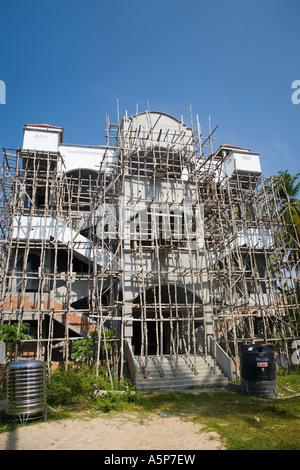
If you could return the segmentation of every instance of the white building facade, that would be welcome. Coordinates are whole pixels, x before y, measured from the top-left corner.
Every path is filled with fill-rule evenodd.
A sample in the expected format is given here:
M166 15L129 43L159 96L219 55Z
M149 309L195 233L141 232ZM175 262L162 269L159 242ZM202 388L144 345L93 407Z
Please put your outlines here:
M4 259L7 267L2 293L2 321L29 322L35 340L27 345L27 353L51 362L71 360L72 342L77 339L90 336L92 331L97 331L99 341L111 341L110 362L121 377L135 356L141 357L146 368L148 356L155 356L161 365L165 357L185 355L191 360L196 360L196 355L213 353L217 343L230 361L237 357L239 344L244 341L265 341L272 336L277 318L286 314L283 295L279 285L291 280L291 270L280 279L274 271L270 255L278 250L282 265L286 262L278 238L279 217L274 221L275 196L263 181L259 155L245 148L222 144L216 152L211 150L212 135L206 139L197 131L172 116L157 112L147 112L125 118L119 126L110 126L109 145L95 146L67 144L63 142L63 128L49 125L25 125L23 147L16 152L13 174L15 187L8 192L11 224L5 240L7 249ZM106 340L108 330L114 333Z

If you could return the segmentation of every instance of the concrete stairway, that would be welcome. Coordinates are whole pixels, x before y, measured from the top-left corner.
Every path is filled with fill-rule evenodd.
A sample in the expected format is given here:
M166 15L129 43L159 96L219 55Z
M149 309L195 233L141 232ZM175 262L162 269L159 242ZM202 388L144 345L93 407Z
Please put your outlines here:
M215 373L213 369L214 361L210 356L197 355L196 364L196 374L192 363L185 354L178 356L177 368L175 368L175 359L168 356L164 356L163 365L163 377L161 374L161 370L157 363L156 356L148 356L147 369L142 366L140 356L135 356L137 366L136 375L136 389L141 392L153 389L158 389L164 391L186 389L195 386L213 386L222 385L224 386L228 384L228 380L223 374L217 366Z
M19 216L13 218L13 233L12 238L20 240L35 240L52 241L52 243L56 240L63 246L67 247L72 246L74 252L78 258L87 263L96 261L97 265L102 267L106 267L109 265L111 269L116 269L116 261L110 264L110 253L107 249L95 248L91 240L83 236L57 219L49 217L39 217Z

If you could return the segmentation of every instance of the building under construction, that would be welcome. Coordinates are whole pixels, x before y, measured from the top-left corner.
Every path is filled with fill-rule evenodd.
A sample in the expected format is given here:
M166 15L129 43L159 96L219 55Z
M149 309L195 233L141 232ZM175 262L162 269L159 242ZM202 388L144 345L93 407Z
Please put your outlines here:
M290 356L292 342L299 338L299 234L294 223L292 204L277 180L264 178L261 171L260 156L249 149L227 145L215 145L215 129L209 127L204 136L197 115L189 125L167 114L148 110L111 124L107 117L106 142L102 146L74 145L63 143L63 128L44 124L25 124L22 148L3 151L3 167L1 177L1 322L29 323L32 339L24 342L23 356L45 360L49 367L58 362L66 365L70 362L73 342L81 338L90 338L93 331L97 332L96 366L104 363L121 379L129 374L136 383L140 369L147 388L153 375L153 365L162 384L171 369L174 378L179 377L185 363L198 383L209 383L211 375L201 376L199 359L211 364L210 372L217 374L217 365L228 379L239 370L239 350L241 343L271 343L278 353Z

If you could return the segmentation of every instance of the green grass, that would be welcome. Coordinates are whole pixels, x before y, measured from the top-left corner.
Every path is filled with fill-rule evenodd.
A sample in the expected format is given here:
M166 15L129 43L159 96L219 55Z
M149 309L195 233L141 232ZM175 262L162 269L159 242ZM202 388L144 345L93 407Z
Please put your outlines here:
M142 419L150 414L157 413L167 416L178 416L182 419L192 421L204 425L203 432L216 431L223 439L227 450L300 450L300 397L286 399L270 398L266 399L220 389L216 391L192 390L186 393L181 392L163 393L154 392L143 394L108 395L102 398L90 399L84 410L80 408L80 416L87 411L86 417L96 416L103 412L121 413L125 410L140 413ZM280 374L277 378L279 397L293 395L294 392L300 393L300 373L289 375ZM59 419L77 417L79 413L73 410L66 404L59 413L50 412L48 419ZM7 430L7 424L2 423L2 431Z
M214 431L223 437L228 450L300 450L300 397L286 399L270 398L266 399L235 392L220 391L216 392L202 392L196 395L183 393L157 394L150 394L141 400L143 407L149 410L158 409L162 412L172 413L205 426L203 432ZM278 376L278 385L279 397L293 395L293 391L300 394L300 374Z
M181 393L173 393L149 397L142 400L143 408L149 411L155 409L164 414L177 415L185 419L204 425L203 432L214 431L224 438L227 450L300 450L300 421L299 398L282 401L273 399L267 400L231 392L204 392L197 395Z

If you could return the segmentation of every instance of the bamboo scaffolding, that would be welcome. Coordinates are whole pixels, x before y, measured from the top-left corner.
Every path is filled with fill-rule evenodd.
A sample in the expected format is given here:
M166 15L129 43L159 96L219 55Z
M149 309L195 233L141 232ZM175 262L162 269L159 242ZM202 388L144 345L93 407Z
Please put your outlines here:
M0 287L1 291L0 322L29 322L36 338L24 342L30 354L47 361L49 374L52 362L63 361L66 367L71 359L72 344L75 340L91 336L93 331L98 332L96 370L104 363L110 376L112 371L121 381L125 376L129 344L140 357L146 377L150 355L154 355L159 372L163 376L167 356L171 358L176 376L179 356L183 354L197 375L197 355L209 353L209 337L213 338L233 360L238 371L239 346L243 342L259 342L276 344L277 351L288 351L293 340L300 338L299 305L300 278L299 273L299 237L293 221L291 203L280 196L278 182L248 173L225 176L222 172L225 156L214 151L214 135L218 126L211 130L210 118L207 138L203 135L198 116L194 130L191 109L191 125L188 129L181 118L178 131L160 128L160 116L154 118L149 108L145 115L145 127L136 125L136 116L128 119L127 112L120 123L118 105L118 124L112 124L106 116L106 146L97 177L82 170L66 174L61 154L22 150L4 150L0 181L2 192L0 216ZM200 233L189 230L188 223L195 224L196 214L203 219L203 241L199 242ZM37 217L41 220L41 240L30 235ZM60 227L67 227L72 235L68 242L60 242ZM56 220L55 235L47 238L49 220ZM108 330L113 330L114 339L105 338ZM187 203L191 209L191 218L185 209ZM183 170L187 170L188 178L182 179ZM26 230L22 224L22 217L27 219ZM132 210L131 219L126 220L128 210ZM109 157L113 148L114 158ZM182 229L180 236L175 231Z

